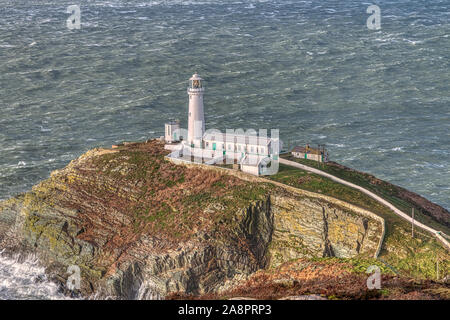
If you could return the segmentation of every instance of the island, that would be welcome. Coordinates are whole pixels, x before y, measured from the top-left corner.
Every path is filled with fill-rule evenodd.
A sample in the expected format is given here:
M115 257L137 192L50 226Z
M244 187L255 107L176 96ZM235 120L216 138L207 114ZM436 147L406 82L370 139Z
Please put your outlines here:
M140 299L450 299L449 272L449 251L434 235L418 227L412 232L412 225L379 202L356 189L339 183L321 175L281 163L277 174L267 176L258 176L221 164L176 163L167 156L173 151L166 149L164 139L151 139L144 142L121 143L111 148L98 148L90 150L25 193L0 203L0 248L5 255L35 256L45 268L50 279L60 284L61 291L73 296L85 298ZM449 211L410 191L334 162L320 163L318 169L371 190L408 214L414 207L417 221L438 230L447 240L450 233ZM80 289L70 290L67 286L70 266L76 265L81 271ZM382 289L367 288L368 270L374 266L381 272ZM284 159L313 166L317 163L307 159L298 159L288 153L279 155Z

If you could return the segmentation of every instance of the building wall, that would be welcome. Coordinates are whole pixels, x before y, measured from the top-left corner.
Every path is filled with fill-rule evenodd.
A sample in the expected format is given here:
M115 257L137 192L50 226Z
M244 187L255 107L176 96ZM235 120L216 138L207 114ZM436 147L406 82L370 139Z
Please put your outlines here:
M322 155L313 154L309 153L307 153L306 159L316 161L322 162ZM292 155L297 158L305 159L305 153L296 152L292 152Z
M226 152L231 154L233 153L240 154L242 153L247 154L251 154L268 155L269 147L264 145L264 146L255 145L251 144L239 143L228 142L224 142L220 140L210 140L204 139L204 148L212 150L215 142L216 150L223 150L224 147Z
M165 126L165 135L164 137L166 142L170 143L179 141L181 137L177 136L175 136L175 133L179 133L177 134L179 135L180 127L178 123L166 123Z
M259 166L251 165L241 165L241 170L244 172L258 176L259 174Z
M204 89L188 89L189 99L188 127L188 142L198 147L205 131L204 107L203 104L203 93Z

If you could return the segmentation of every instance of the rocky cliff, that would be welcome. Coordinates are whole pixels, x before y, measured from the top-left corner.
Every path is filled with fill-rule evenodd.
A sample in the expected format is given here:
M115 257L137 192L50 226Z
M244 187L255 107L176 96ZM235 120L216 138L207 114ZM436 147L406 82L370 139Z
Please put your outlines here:
M101 149L92 150L70 163L66 168L52 173L50 178L35 186L30 192L0 203L0 247L6 253L35 254L46 267L49 275L64 287L68 275L67 268L73 264L81 268L81 287L79 294L87 296L139 299L163 298L174 293L199 295L230 290L260 269L271 269L294 259L317 257L338 257L349 258L357 256L372 257L377 254L384 231L384 221L367 211L335 199L270 182L225 169L178 165L166 160L163 145L154 140L146 143L129 144L113 150Z

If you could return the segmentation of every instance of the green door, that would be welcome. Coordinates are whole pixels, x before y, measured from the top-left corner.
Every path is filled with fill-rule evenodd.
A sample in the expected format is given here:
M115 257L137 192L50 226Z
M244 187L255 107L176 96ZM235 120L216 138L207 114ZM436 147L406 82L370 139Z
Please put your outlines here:
M213 150L216 150L216 143L213 143Z
M307 153L305 153L305 159L307 159Z

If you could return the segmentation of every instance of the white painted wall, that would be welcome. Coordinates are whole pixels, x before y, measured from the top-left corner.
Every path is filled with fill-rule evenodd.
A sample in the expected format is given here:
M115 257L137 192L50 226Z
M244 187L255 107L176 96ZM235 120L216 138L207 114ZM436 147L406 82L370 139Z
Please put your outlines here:
M180 139L179 134L180 136L180 127L179 123L175 122L165 123L165 134L164 138L167 143L178 142ZM176 134L176 138L175 136Z
M193 144L197 147L201 147L203 136L205 129L204 109L203 100L204 88L193 88L189 87L187 90L189 97L188 129L188 143ZM202 81L202 79L196 73L189 80L197 80Z
M259 168L258 166L250 165L241 165L241 170L244 172L255 175L259 176Z

